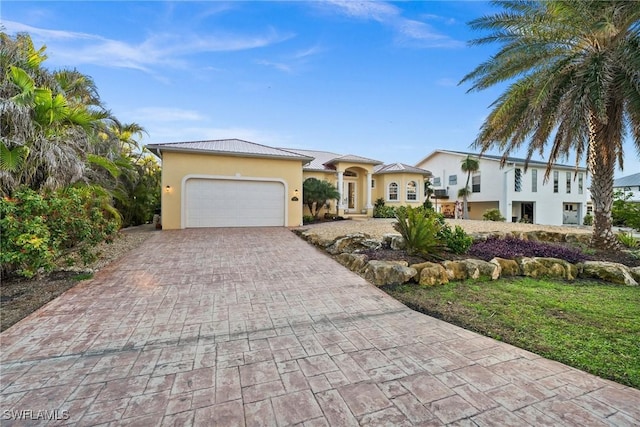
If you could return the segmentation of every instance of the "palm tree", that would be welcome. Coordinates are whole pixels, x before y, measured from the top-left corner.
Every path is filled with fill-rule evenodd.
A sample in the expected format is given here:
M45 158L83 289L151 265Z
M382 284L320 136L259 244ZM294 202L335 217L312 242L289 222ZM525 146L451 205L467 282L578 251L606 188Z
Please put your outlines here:
M461 170L466 173L467 173L467 177L465 187L459 190L458 197L463 197L463 219L469 219L468 210L468 197L471 193L469 187L469 183L471 174L479 170L479 162L477 159L467 156L461 163Z
M629 131L640 153L640 2L615 0L563 1L501 1L496 3L505 10L470 22L472 29L489 31L489 35L472 41L474 45L497 43L501 46L499 51L464 77L461 82L473 82L469 91L482 90L506 81L515 80L492 105L493 109L485 121L474 144L484 152L493 147L501 149L503 166L511 152L528 145L526 168L534 152L543 155L547 144L551 142L544 182L548 180L553 163L575 153L577 167L584 156L592 178L591 193L594 205L594 229L591 243L598 248L614 248L618 246L611 228L611 214L614 170L616 166L623 167L623 141Z
M327 181L322 181L315 178L307 178L303 184L303 203L307 205L311 214L317 219L322 208L328 200L338 199L341 195L336 188L332 184Z

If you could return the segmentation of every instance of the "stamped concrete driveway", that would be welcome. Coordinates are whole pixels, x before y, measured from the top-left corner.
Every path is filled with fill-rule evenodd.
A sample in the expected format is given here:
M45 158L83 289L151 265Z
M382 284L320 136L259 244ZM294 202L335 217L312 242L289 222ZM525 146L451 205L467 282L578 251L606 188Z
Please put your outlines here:
M164 231L151 238L143 247L73 289L2 334L2 425L45 424L44 418L57 416L59 425L132 425L265 426L436 425L566 425L587 426L640 424L640 391L598 378L410 310L283 228Z

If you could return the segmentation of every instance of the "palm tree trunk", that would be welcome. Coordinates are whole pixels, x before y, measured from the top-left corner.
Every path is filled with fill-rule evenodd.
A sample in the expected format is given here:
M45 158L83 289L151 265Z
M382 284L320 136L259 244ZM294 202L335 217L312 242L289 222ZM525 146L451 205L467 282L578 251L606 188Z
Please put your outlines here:
M613 203L613 184L616 159L615 150L616 143L610 139L611 135L611 127L616 120L612 117L607 124L600 123L592 113L589 119L590 132L589 159L588 167L592 175L591 189L590 188L594 212L594 225L591 244L595 247L602 249L619 249L619 244L612 230L612 222L611 211Z
M469 183L471 172L470 170L467 174L467 176L465 188L465 192L463 196L463 219L467 220L469 219L468 210L468 203L467 194L469 186Z

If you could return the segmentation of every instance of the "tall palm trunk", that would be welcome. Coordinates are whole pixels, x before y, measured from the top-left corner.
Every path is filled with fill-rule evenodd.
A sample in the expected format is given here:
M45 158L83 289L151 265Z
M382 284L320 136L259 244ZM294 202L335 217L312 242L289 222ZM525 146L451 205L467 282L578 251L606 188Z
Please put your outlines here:
M471 171L467 172L467 176L464 195L463 196L463 219L469 219L468 208L468 193L470 177L471 175Z
M590 114L589 121L590 134L589 149L589 162L588 167L592 177L591 188L590 188L594 211L594 228L592 236L592 245L597 248L606 249L616 249L620 246L612 230L612 220L611 211L613 203L613 189L614 173L616 162L616 144L613 138L620 128L620 123L622 110L617 102L613 102L607 109L609 114L607 123L603 123L596 118L594 114Z

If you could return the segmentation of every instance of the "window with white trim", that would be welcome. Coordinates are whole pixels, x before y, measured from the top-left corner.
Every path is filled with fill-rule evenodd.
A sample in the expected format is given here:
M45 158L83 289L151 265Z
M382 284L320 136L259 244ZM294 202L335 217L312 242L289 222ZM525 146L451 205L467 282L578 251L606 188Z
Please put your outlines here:
M533 192L537 192L538 183L537 180L537 171L536 169L532 169L531 174L531 184L532 182L531 191Z
M578 194L583 194L584 183L583 174L584 173L579 173L578 176Z
M481 177L480 173L475 173L472 177L472 191L473 193L477 193L481 192Z
M432 185L435 187L440 187L441 185L441 178L439 177L433 177L432 180Z
M457 185L457 175L449 175L449 185Z
M558 171L554 171L553 174L553 191L554 193L558 193L559 191L559 173Z
M571 172L566 172L566 193L569 194L571 193Z
M388 189L388 200L398 201L398 184L394 182L393 182L389 184Z
M409 201L416 201L417 199L417 185L415 181L410 181L407 183L406 194L406 200Z

